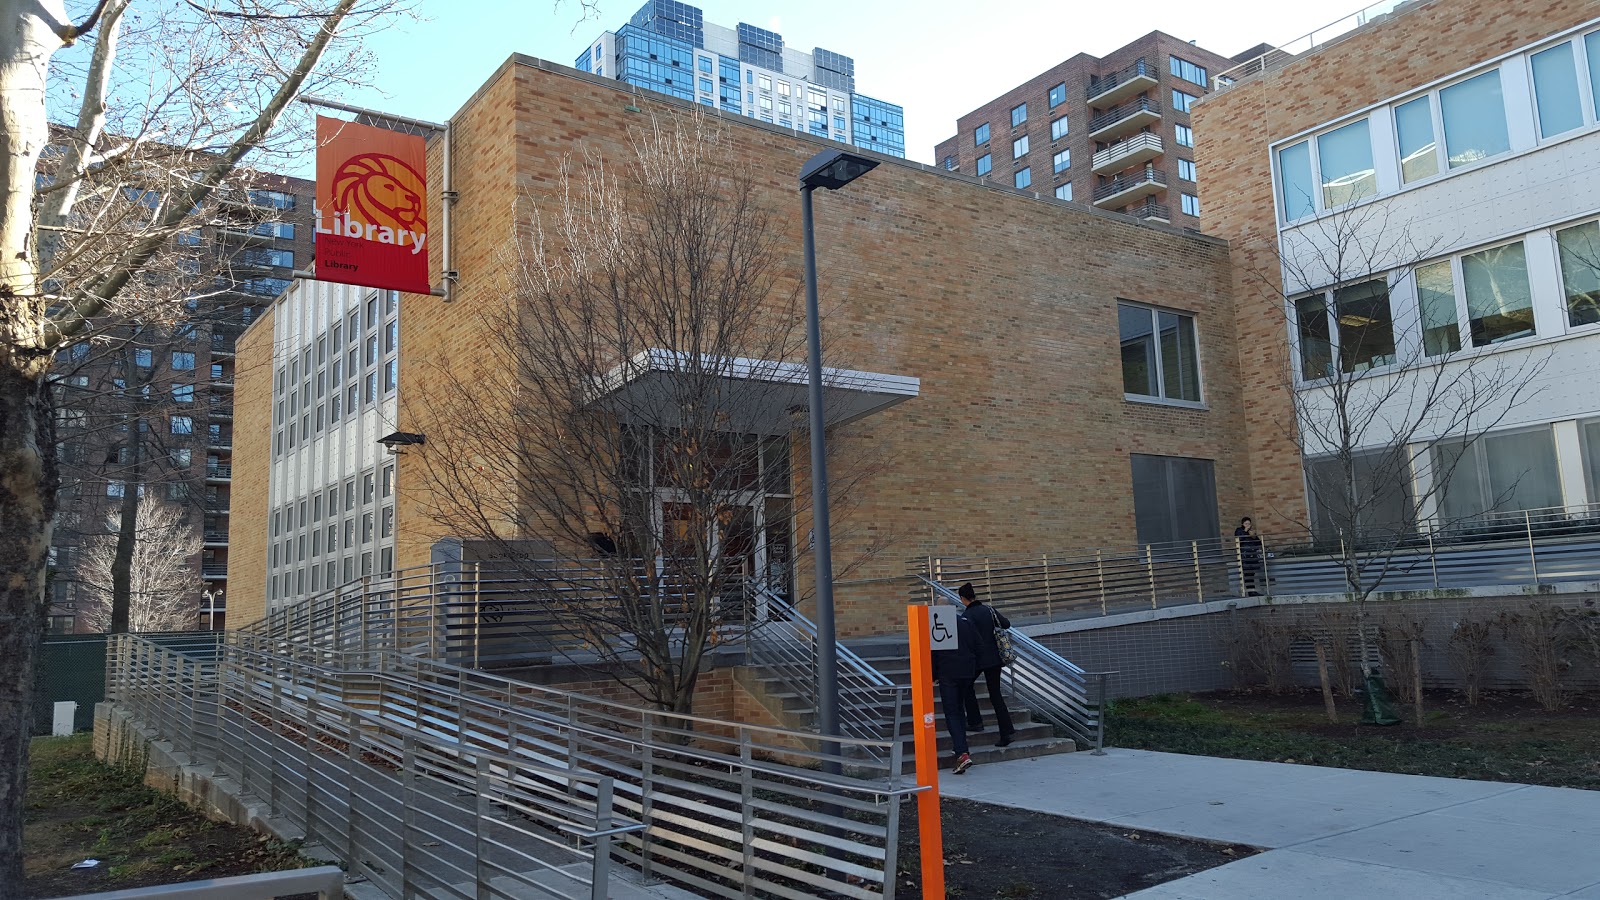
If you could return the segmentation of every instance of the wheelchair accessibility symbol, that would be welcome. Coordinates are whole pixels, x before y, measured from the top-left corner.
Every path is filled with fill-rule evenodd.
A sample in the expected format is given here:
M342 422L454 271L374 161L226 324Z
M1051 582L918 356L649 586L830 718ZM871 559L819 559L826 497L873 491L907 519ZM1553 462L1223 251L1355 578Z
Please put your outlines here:
M930 609L930 650L952 650L958 648L958 636L956 619L960 613L954 607Z

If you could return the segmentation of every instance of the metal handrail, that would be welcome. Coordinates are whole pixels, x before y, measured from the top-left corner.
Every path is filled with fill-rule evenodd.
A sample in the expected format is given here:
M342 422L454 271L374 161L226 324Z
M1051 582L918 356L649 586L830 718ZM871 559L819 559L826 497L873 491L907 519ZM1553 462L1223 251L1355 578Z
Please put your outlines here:
M1033 714L1064 730L1083 745L1094 744L1100 729L1100 707L1089 700L1087 677L1084 670L1050 650L1017 628L1009 630L1016 661L1004 667L1002 680ZM931 600L965 608L956 591L929 578L919 576L919 580L931 590Z
M1170 209L1165 205L1153 202L1147 202L1125 213L1139 219L1152 218L1170 221Z
M1355 30L1394 12L1412 0L1381 0L1366 7L1264 53L1246 60L1214 76L1212 87L1214 93L1224 91L1246 77L1279 68L1292 61L1343 38Z
M1159 73L1154 67L1147 64L1145 59L1141 57L1133 63L1114 73L1103 77L1091 77L1086 90L1086 102L1092 102L1097 97L1136 77L1159 77Z
M1259 550L1231 536L1216 539L1022 555L926 558L914 562L915 572L949 585L971 580L983 596L1002 601L1014 619L1052 621L1232 598L1254 591L1269 595L1345 594L1355 590L1423 590L1526 585L1600 579L1600 502L1530 510L1492 512L1466 518L1432 518L1402 529L1366 529L1345 540L1262 536Z
M345 702L363 687L347 674L305 665L289 679L279 666L252 665L233 647L221 659L196 659L133 635L113 635L108 660L108 698L194 763L212 764L270 807L269 814L301 825L306 839L343 856L347 867L397 897L416 896L424 889L472 877L485 889L490 878L512 880L549 896L574 897L561 888L577 887L590 898L607 898L612 838L642 831L646 825L614 817L615 778L467 742L418 721L408 725L382 703Z
M1094 201L1100 201L1137 186L1149 183L1167 185L1167 179L1164 172L1147 165L1142 171L1130 176L1120 176L1095 188L1093 196Z
M1089 123L1089 131L1093 133L1127 118L1142 112L1154 113L1158 115L1162 113L1162 107L1159 101L1142 97L1106 111L1092 118Z
M818 657L816 651L819 634L817 625L768 587L752 580L746 586L750 596L744 639L747 664L779 680L787 690L804 699L813 710L819 707ZM840 724L843 735L872 740L891 740L900 735L905 724L903 712L910 687L899 685L845 646L837 646ZM877 760L887 760L887 748L866 743L862 749Z
M386 651L344 652L281 646L258 635L229 634L221 659L207 663L164 651L139 637L118 636L108 663L109 696L159 735L177 734L176 750L218 762L247 792L261 798L331 849L381 830L367 820L377 802L413 777L433 777L481 805L486 791L474 789L477 759L491 760L490 776L501 776L489 796L549 787L560 804L598 811L597 789L581 779L607 779L616 811L644 826L619 835L613 852L648 876L662 876L710 896L782 895L893 896L899 799L920 789L900 774L900 742L877 741L891 751L888 764L867 764L850 748L871 742L838 737L838 757L827 757L814 734L642 708ZM414 896L412 852L430 853L390 842L351 850L346 857L393 896ZM325 746L339 758L362 762L374 797L356 797L349 784L331 784L322 768ZM578 821L550 825L563 833L613 836L620 829ZM224 731L185 731L193 708L222 720ZM539 772L531 788L503 775L513 767ZM810 768L827 758L852 760L835 775ZM418 828L416 836L451 848L450 835ZM520 804L518 814L542 822L537 802ZM299 724L310 715L320 715L317 727ZM470 867L454 884L473 878Z

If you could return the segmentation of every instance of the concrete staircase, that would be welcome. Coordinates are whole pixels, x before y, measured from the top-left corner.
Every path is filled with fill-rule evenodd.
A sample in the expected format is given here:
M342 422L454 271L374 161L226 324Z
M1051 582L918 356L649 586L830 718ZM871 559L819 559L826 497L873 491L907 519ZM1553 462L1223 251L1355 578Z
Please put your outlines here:
M1079 748L1071 738L1058 737L1050 724L1033 720L1032 712L1008 695L1008 705L1015 729L1012 743L1004 748L993 746L1000 736L985 684L980 678L975 690L984 716L985 731L968 734L969 751L976 764L1070 752ZM780 680L752 667L741 667L735 677L744 688L778 718L785 727L807 729L815 728L815 710L808 697L791 690ZM905 639L866 639L849 642L849 647L866 662L898 684L910 685L911 671ZM915 763L911 728L912 712L908 695L901 712L901 728L906 772L914 771ZM935 711L938 716L938 749L941 768L949 768L953 763L951 742L935 690Z

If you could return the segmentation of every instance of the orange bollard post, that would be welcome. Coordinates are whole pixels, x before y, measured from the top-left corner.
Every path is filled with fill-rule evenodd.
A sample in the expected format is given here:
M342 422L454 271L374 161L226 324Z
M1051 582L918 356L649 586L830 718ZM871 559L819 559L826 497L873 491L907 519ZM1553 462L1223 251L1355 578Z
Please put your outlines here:
M938 785L938 753L931 664L929 606L911 604L908 609L914 739L917 784L925 789L917 794L923 895L924 900L945 900L944 867Z

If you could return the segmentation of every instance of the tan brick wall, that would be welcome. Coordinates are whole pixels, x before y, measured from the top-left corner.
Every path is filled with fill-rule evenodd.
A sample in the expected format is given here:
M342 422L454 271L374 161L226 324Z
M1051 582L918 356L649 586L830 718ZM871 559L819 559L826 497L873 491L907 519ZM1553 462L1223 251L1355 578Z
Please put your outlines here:
M268 481L271 459L273 354L275 303L238 339L234 396L232 499L229 526L228 586L226 599L229 626L236 628L260 619L266 612L265 584L267 564L269 502Z
M816 197L825 350L832 364L922 378L922 397L835 434L842 457L869 445L885 447L889 468L864 491L836 536L836 565L843 566L874 536L893 539L892 547L851 574L838 593L841 633L885 632L902 626L907 559L937 552L1015 553L1133 542L1130 452L1199 456L1216 460L1220 515L1224 522L1247 511L1247 461L1236 445L1244 410L1237 385L1227 249L1214 239L1144 225L891 160L845 191ZM498 278L510 238L514 197L551 209L561 160L587 150L621 161L632 129L684 108L628 89L513 60L455 117L455 266L462 272L455 303L408 296L402 322L401 429L426 432L451 425L431 422L407 399L428 388L437 366L470 367L483 343L476 332L477 313L504 297ZM1116 308L1118 297L1172 307L1197 314L1208 411L1193 411L1126 403L1122 398ZM794 176L805 159L827 144L738 119L728 124L734 161L751 164L779 210L797 207ZM398 473L399 566L419 565L444 529L425 519L409 452ZM802 269L799 215L783 218L787 276L797 285ZM796 493L806 494L804 447L796 447ZM813 560L804 551L796 564L804 582ZM797 527L802 552L808 522Z
M1307 510L1300 458L1289 431L1294 415L1286 389L1288 329L1282 308L1269 144L1491 59L1600 15L1600 7L1590 0L1491 2L1487 0L1432 0L1372 26L1284 68L1249 79L1196 105L1194 111L1204 231L1230 241L1234 263L1233 290L1238 300L1239 375L1246 388L1244 449L1252 460L1252 486L1263 530L1303 521Z

